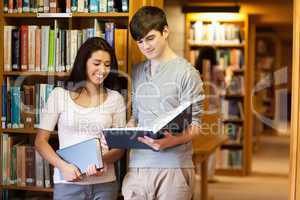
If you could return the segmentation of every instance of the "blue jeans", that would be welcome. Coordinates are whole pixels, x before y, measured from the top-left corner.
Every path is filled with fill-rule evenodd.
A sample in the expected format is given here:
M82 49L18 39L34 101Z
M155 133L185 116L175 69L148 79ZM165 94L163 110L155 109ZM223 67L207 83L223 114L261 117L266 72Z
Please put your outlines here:
M115 180L115 182L102 183L98 184L83 185L73 184L65 184L61 183L57 184L54 185L54 194L53 199L56 200L116 200L118 196L118 184Z

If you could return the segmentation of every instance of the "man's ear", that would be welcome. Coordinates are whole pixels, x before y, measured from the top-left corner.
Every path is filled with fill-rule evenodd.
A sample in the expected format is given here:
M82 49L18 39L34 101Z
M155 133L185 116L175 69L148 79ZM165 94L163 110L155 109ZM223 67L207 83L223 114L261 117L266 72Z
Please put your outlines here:
M163 37L166 39L167 39L169 34L169 30L168 26L165 26L162 32Z

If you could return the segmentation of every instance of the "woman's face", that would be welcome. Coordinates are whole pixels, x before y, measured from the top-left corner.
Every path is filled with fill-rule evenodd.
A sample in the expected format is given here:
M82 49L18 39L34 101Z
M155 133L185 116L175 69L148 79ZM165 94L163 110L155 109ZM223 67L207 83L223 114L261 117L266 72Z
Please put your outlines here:
M95 85L96 86L100 86L108 75L110 71L111 62L111 58L109 53L105 51L101 50L100 50L93 52L91 56L87 61L86 65L87 81Z

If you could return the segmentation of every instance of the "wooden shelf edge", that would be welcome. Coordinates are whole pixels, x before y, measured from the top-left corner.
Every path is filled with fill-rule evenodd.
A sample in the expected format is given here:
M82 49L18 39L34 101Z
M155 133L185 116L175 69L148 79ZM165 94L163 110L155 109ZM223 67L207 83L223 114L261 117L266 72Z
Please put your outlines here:
M242 169L216 169L215 175L216 173L216 175L229 176L243 176L245 175Z
M33 72L23 71L25 72L17 71L7 71L2 73L4 74L2 75L7 76L55 76L62 77L69 76L70 73L68 72Z
M13 134L18 133L16 134L20 134L35 135L37 133L37 129L35 128L31 129L33 128L8 128L2 129L4 128L0 129L1 131L1 133ZM53 131L52 133L51 131L51 136L57 136L57 131Z
M91 18L96 17L115 18L127 18L129 17L129 13L115 12L110 12L106 13L70 13L70 15L69 17L72 18ZM38 13L4 13L3 16L5 18L64 18L68 17L66 15L61 15L61 16L58 14L69 14L69 13L40 13L46 15L42 17L38 17ZM53 14L52 16L50 15Z
M8 133L17 133L32 134L36 134L37 130L38 129L24 128L4 128L6 129L1 129L1 132Z
M34 191L39 192L53 192L53 188L46 188L31 186L26 186L10 185L0 185L0 187L1 189L16 190Z
M37 13L3 13L3 17L6 18L35 18L37 17Z
M230 142L230 141L221 145L221 149L225 149L238 150L243 150L243 144L235 142Z
M190 48L200 48L209 46L217 48L243 48L246 46L243 44L222 44L206 43L200 44L202 43L191 43L189 44Z
M245 121L242 119L223 119L222 122L225 123L242 123Z
M224 95L220 95L221 97L226 98L243 98L246 96L242 94L226 94Z
M106 13L72 13L72 18L85 18L98 17L115 18L125 18L129 17L129 13L115 12L110 12Z

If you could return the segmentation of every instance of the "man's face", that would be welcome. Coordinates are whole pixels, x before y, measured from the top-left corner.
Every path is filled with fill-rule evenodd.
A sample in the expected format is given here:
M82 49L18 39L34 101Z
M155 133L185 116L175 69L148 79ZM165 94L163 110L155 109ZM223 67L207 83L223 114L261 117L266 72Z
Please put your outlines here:
M145 37L140 40L137 41L137 44L140 50L147 58L148 59L155 59L159 58L162 54L167 44L168 29L166 27L165 29L162 33L156 30L152 30L148 32L148 33Z

